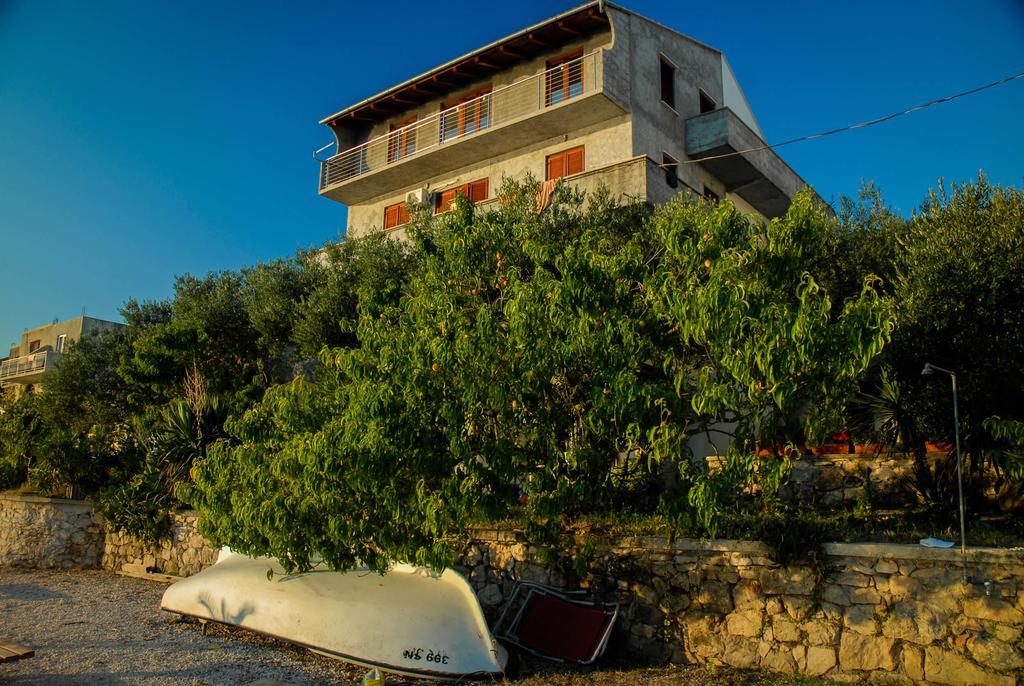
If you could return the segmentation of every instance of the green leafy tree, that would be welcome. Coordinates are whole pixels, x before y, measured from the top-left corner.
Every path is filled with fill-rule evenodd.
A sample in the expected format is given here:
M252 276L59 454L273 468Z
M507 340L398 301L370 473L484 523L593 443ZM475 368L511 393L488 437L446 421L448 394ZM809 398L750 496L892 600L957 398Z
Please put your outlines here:
M862 280L859 293L838 305L808 270L809 254L819 254L836 231L836 223L808 191L796 194L787 214L763 226L753 223L728 202L716 206L677 201L656 216L655 229L665 252L659 269L648 293L660 322L678 334L687 362L676 366L673 384L689 398L696 430L727 421L732 440L723 469L710 475L683 462L683 478L690 481L688 500L704 526L713 531L715 514L755 479L765 495L772 495L785 477L797 442L821 440L844 425L848 401L865 371L890 338L892 327L891 304L878 293L873 276ZM765 450L772 456L758 457Z
M384 308L366 306L380 291L360 291L359 347L325 351L317 386L299 382L271 391L264 402L231 427L242 444L217 448L195 467L197 486L189 497L206 510L206 533L241 549L271 551L301 568L316 551L337 567L350 567L358 559L381 569L395 556L437 566L450 558L467 518L500 511L523 498L534 526L546 527L611 497L611 469L618 455L641 451L649 443L669 440L675 428L656 431L675 403L642 332L644 323L633 309L644 304L635 295L647 268L642 238L634 232L639 207L624 215L603 198L585 213L562 203L540 217L534 213L532 188L512 186L504 194L513 199L500 211L477 217L467 201L436 223L422 215L410 231L419 264L401 298ZM223 488L235 482L253 498L230 497Z
M270 390L263 401L230 426L238 445L218 444L193 469L195 481L184 496L204 510L203 531L214 540L250 553L273 554L291 567L305 568L317 552L335 568L349 568L359 560L379 570L396 558L439 567L450 561L469 520L506 514L520 503L530 538L548 542L573 516L629 506L652 509L660 497L694 511L711 527L721 493L705 487L707 477L687 467L684 442L693 424L721 417L737 421L740 450L753 454L758 440L774 441L781 417L801 415L807 432L821 431L842 411L842 395L885 342L889 326L887 305L868 284L838 311L801 265L803 247L822 239L830 220L803 194L785 219L760 228L728 205L675 202L650 219L644 205L618 207L601 193L585 205L582 198L561 187L551 208L538 216L533 207L534 186L510 183L501 191L501 208L481 215L465 200L437 221L421 214L410 229L416 267L400 299L381 308L367 309L361 292L357 347L325 351L316 385L301 380ZM659 479L644 480L650 491L621 476L625 466L640 464L651 476L665 465L683 466L680 487L666 492ZM742 471L748 481L753 467L748 459Z
M128 384L150 390L152 404L163 404L181 395L186 374L195 367L214 393L220 395L234 408L240 410L260 396L260 390L270 384L268 354L259 344L259 337L245 309L242 295L243 279L238 272L211 273L202 279L186 275L176 278L174 296L166 309L156 314L170 313L167 318L155 317L140 329L133 343L131 356L120 361L119 373Z
M1024 192L992 185L981 175L976 181L933 190L910 219L901 218L886 206L876 188L867 185L858 202L844 201L844 225L817 260L825 266L832 264L830 282L844 291L844 283L875 273L883 278L883 289L893 295L897 325L891 342L867 376L860 404L870 417L863 436L916 455L916 488L926 504L947 511L956 497L955 455L933 464L925 458L925 441L953 443L952 402L948 378L920 376L926 361L958 372L962 442L974 476L992 466L997 470L999 487L1015 488L1012 470L1003 469L1004 440L984 426L989 417L1019 418L1024 416L1024 284L1024 265Z
M994 415L1010 418L1024 417L1024 277L1024 192L992 185L983 177L976 182L933 190L919 212L908 223L904 254L900 257L896 296L899 307L899 325L888 358L914 401L924 431L931 437L952 439L952 411L949 386L919 374L926 361L958 372L964 443L979 457L987 449L983 420Z
M306 256L303 262L310 286L296 312L291 340L301 359L315 359L324 348L351 347L358 345L357 328L361 306L370 317L398 299L406 285L414 265L415 255L408 244L394 240L382 233L329 245L322 251Z
M0 394L0 490L12 489L25 484L29 471L40 455L40 442L44 429L38 409L38 396L31 394L23 395L16 399L13 394Z

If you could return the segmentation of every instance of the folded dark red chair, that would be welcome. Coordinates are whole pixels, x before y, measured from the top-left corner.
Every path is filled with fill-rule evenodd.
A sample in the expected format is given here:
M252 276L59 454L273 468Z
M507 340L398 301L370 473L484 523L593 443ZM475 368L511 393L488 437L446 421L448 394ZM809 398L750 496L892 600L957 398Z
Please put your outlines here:
M535 583L523 582L516 587L495 627L495 636L532 654L552 660L588 665L598 659L605 649L618 613L618 604L605 604L581 600L561 591Z

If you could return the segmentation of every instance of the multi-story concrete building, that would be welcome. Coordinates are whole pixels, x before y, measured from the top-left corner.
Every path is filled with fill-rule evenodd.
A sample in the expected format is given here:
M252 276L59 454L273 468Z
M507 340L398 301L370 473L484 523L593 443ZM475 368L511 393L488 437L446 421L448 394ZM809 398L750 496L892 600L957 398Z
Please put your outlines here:
M85 336L95 335L124 325L115 322L83 316L38 327L24 331L19 344L11 347L9 357L0 360L0 389L14 388L14 392L20 392L38 384L48 370L52 369L69 345Z
M321 120L335 135L336 154L321 162L320 194L348 205L348 234L353 237L375 229L400 230L412 201L429 203L438 212L446 210L459 191L478 203L494 202L503 177L533 176L542 181L561 178L588 191L603 183L616 194L657 204L684 192L716 198L728 197L742 210L770 218L784 213L794 192L805 183L773 150L749 151L764 144L764 137L723 53L616 5L597 1L554 17L438 67Z

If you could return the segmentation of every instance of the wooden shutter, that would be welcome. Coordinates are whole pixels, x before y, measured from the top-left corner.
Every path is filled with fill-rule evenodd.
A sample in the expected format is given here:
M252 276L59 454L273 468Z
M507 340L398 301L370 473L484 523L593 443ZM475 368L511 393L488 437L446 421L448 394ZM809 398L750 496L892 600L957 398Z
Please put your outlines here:
M445 212L449 210L454 202L455 198L458 194L462 194L470 201L475 202L487 199L489 194L489 179L486 178L478 180L444 191L437 195L435 210L435 214Z
M579 49L555 59L548 61L545 82L545 105L548 106L559 103L573 96L572 90L574 85L578 85L582 90L582 62L569 63L582 57L583 50Z
M415 147L416 131L411 129L401 130L405 127L412 124L416 121L416 116L412 116L407 119L395 123L390 126L390 132L388 142L387 159L389 163L400 160L414 153Z
M584 151L584 147L579 147L565 152L566 158L566 175L570 175L582 172L585 166Z
M408 222L410 217L407 208L406 204L403 202L385 208L384 225L385 229L393 228L399 226Z
M584 146L575 148L550 155L547 159L546 172L546 180L553 180L565 176L579 173L585 170L585 161Z
M547 161L546 180L551 180L559 178L564 175L565 159L564 153L559 153L548 156Z
M453 203L457 193L464 188L464 186L458 187L444 191L437 195L437 198L435 208L435 214L436 214L448 211Z
M475 202L487 199L489 190L488 185L488 179L477 180L469 184L468 200Z

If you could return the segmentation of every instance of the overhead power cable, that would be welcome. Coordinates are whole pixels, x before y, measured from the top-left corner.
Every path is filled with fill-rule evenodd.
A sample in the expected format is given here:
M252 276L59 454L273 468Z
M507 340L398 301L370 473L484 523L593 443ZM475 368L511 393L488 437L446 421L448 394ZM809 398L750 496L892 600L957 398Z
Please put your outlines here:
M1007 83L1016 79L1024 78L1024 71L968 90L913 106L909 108L873 119L813 134L803 136L773 144L766 144L738 151L667 164L658 165L664 167L670 167L682 164L702 163L711 160L777 148L799 142L821 138L852 130L876 125L911 113L987 90Z

